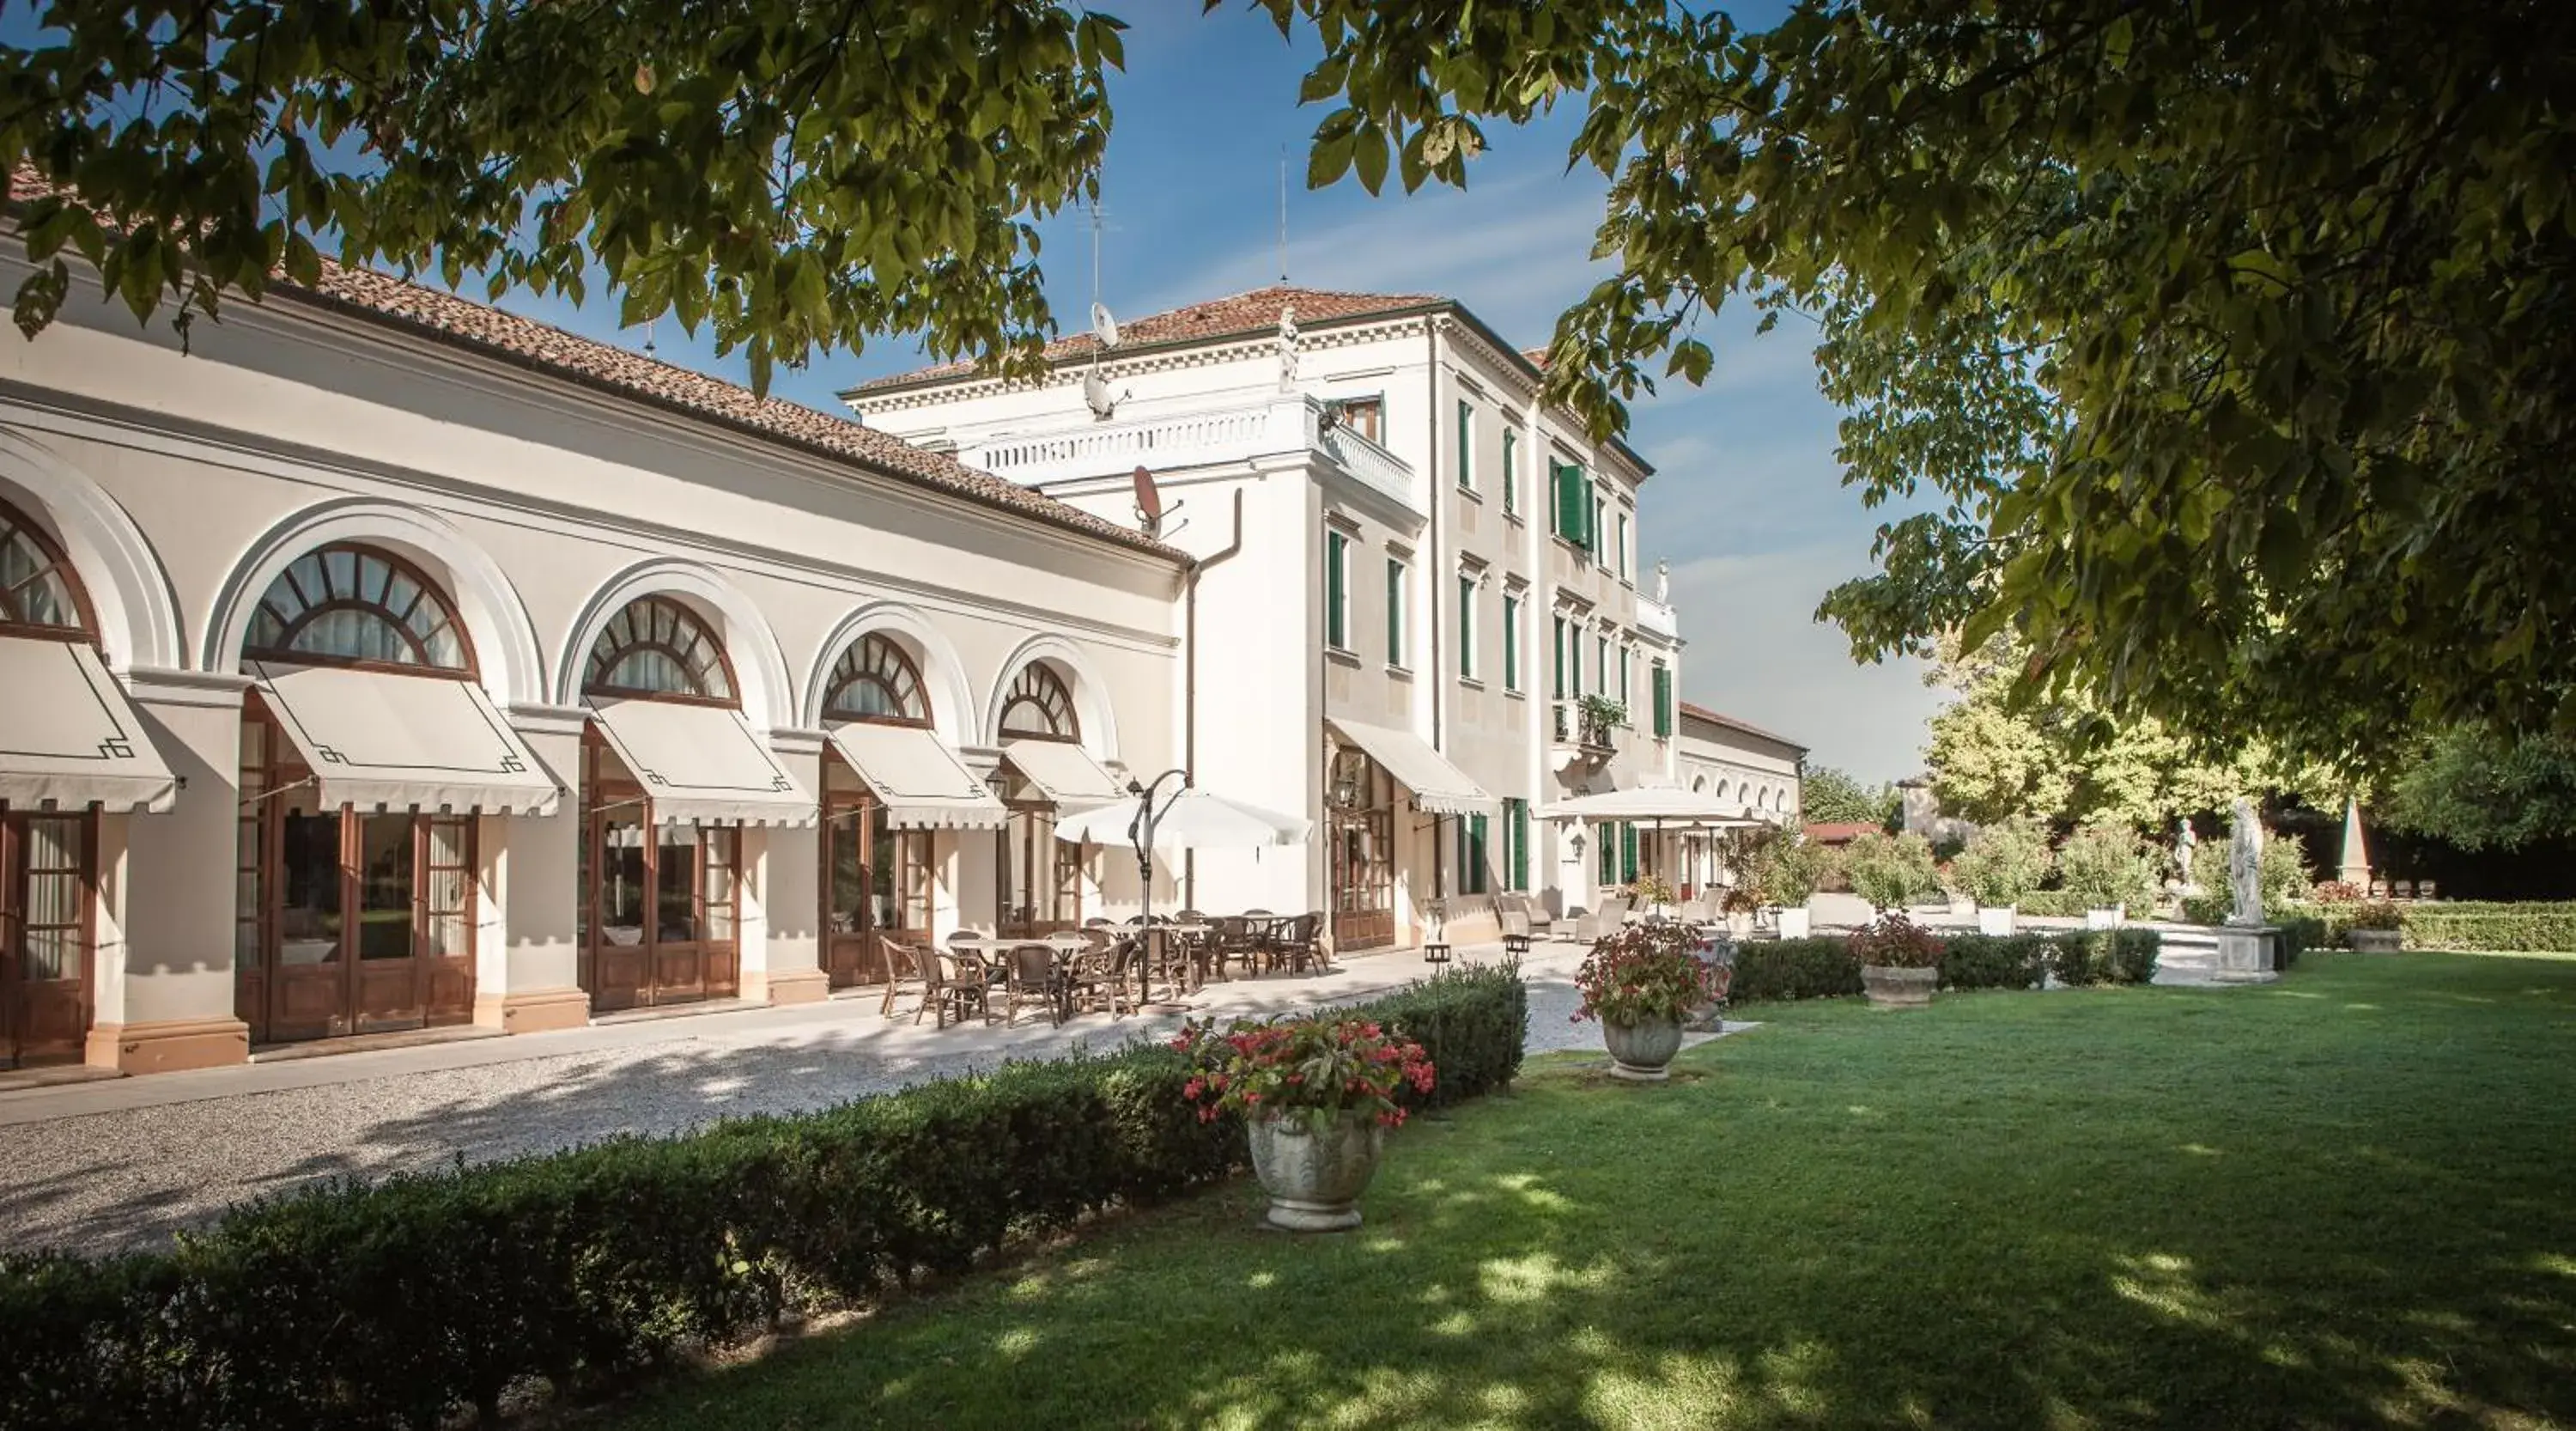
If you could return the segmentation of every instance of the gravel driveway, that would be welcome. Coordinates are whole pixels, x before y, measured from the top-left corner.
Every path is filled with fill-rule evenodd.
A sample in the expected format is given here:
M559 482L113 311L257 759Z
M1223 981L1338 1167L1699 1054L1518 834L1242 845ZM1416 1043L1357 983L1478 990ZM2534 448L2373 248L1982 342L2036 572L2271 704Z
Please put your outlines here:
M872 1004L835 1003L624 1026L628 1045L517 1057L518 1040L487 1040L403 1052L404 1072L368 1075L362 1062L391 1055L353 1054L179 1078L242 1080L292 1066L310 1085L236 1094L202 1081L186 1099L54 1117L48 1109L159 1095L139 1080L0 1096L0 1244L13 1249L57 1246L95 1253L165 1241L171 1231L207 1220L232 1202L343 1174L369 1176L569 1147L623 1132L667 1134L722 1116L809 1110L1015 1057L1054 1057L1083 1044L1105 1048L1132 1036L1169 1036L1179 1017L938 1033L880 1021ZM1206 1012L1260 1011L1348 999L1415 977L1423 967L1406 955L1350 960L1341 975L1314 981L1209 986ZM1597 1026L1573 1023L1572 946L1541 946L1524 968L1531 985L1528 1049L1601 1048ZM598 1028L543 1038L580 1039L612 1032Z

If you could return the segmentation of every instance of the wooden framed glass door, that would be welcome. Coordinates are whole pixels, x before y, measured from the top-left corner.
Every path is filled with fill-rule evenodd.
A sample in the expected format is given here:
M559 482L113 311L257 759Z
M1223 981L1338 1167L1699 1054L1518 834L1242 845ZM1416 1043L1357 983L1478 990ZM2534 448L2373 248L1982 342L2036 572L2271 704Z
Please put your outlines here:
M95 822L93 815L10 814L0 817L0 1069L79 1061L83 1055L93 1007Z
M596 739L585 746L584 821L579 862L578 977L596 1012L732 997L739 993L739 826L685 823L655 824L651 802Z
M997 833L998 933L1005 938L1033 937L1077 928L1080 923L1080 850L1056 839L1056 809L1050 802L1012 801L1008 823Z
M1384 947L1394 942L1395 795L1392 777L1369 758L1347 804L1328 804L1328 839L1334 948L1344 950Z
M826 795L822 839L825 945L822 960L832 988L881 983L885 977L885 957L877 936L882 933L906 933L926 938L930 920L929 832L890 830L885 810L863 791L832 790Z

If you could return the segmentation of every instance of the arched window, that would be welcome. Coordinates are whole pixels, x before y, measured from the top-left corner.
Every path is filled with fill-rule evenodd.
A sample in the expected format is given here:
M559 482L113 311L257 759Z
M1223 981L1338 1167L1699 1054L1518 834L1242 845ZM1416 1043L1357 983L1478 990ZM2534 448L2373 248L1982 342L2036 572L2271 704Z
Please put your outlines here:
M635 599L609 620L588 655L583 685L585 693L632 696L671 696L736 704L734 677L720 641L693 611L673 599L654 596Z
M423 670L471 674L474 658L467 635L443 593L410 563L376 548L336 543L309 552L292 563L271 583L255 611L245 640L244 657L313 662L383 664Z
M894 723L929 724L929 718L916 668L901 647L883 634L870 633L844 651L829 674L823 710L827 718Z
M90 626L86 596L62 551L44 531L5 502L0 502L0 628L27 634L56 636L85 634Z
M1079 741L1080 734L1070 695L1060 678L1043 663L1033 661L1024 667L1010 687L1000 720L1001 734L1006 738L1025 738Z

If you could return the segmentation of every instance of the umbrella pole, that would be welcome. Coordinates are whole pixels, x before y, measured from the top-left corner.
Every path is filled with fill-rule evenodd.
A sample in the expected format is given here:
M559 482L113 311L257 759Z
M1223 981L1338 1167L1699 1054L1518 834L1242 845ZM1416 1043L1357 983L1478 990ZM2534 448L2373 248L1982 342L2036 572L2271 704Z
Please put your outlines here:
M1151 918L1151 854L1157 815L1154 805L1155 795L1165 780L1181 775L1184 789L1190 779L1182 769L1172 768L1160 775L1149 785L1139 785L1131 780L1130 788L1138 794L1140 805L1137 820L1131 824L1131 837L1137 856L1140 879L1140 944L1149 952L1168 943L1153 938ZM1195 1007L1176 998L1148 1007L1165 1011L1187 1012ZM1149 990L1153 971L1147 967L1145 981Z

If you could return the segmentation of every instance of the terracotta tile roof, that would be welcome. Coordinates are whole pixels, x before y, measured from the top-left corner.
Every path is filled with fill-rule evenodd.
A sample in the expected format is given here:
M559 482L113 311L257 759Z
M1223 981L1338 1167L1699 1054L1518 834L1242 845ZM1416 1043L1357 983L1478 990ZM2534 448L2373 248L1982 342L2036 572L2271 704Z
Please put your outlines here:
M1120 322L1120 348L1243 336L1276 331L1283 311L1293 306L1299 325L1404 312L1448 303L1437 295L1381 295L1276 285ZM972 361L958 361L866 381L848 391L858 393L937 382L975 374L979 366ZM1050 364L1089 356L1099 345L1091 333L1086 332L1057 339L1043 350Z
M773 396L761 399L744 387L376 271L349 268L325 258L319 283L309 288L272 277L267 294L305 301L418 332L498 359L792 446L913 485L1011 512L1076 533L1181 561L1185 554L1075 507L866 426ZM9 183L10 206L44 192L43 184L20 172Z
M1862 822L1816 822L1804 825L1804 834L1812 841L1827 845L1846 844L1863 834L1883 831L1880 825Z
M1543 373L1548 367L1547 357L1549 350L1545 345L1521 350L1521 357Z
M1681 716L1697 719L1803 751L1808 748L1788 738L1747 722L1683 700L1677 705Z

